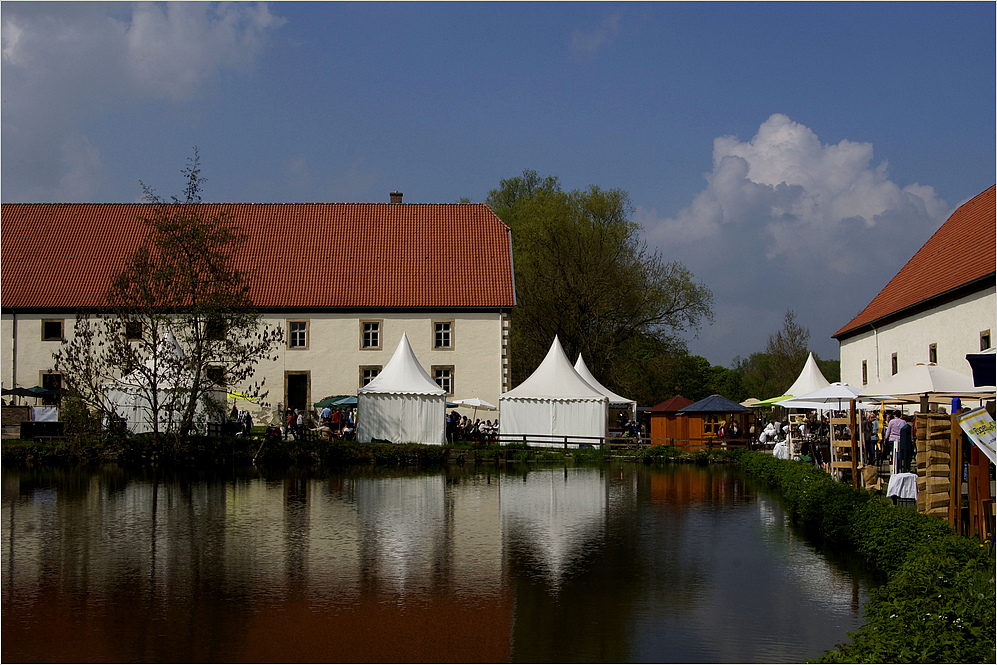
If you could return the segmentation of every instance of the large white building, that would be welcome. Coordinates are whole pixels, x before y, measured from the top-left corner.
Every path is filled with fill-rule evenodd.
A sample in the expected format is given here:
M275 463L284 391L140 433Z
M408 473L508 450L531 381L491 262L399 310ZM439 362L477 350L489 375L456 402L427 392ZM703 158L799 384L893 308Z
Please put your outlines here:
M452 398L479 397L496 405L500 394L510 388L508 369L509 312L515 303L510 230L485 204L407 204L395 193L391 203L247 204L204 204L209 215L226 210L234 224L249 236L238 256L239 267L249 275L250 298L269 324L283 327L286 340L277 360L260 363L253 380L265 379L269 403L307 408L328 395L354 394L381 370L406 332L420 363ZM4 388L59 385L60 378L52 372L54 351L72 335L76 312L108 310L104 295L111 280L147 232L140 218L149 214L148 204L3 204L2 211L2 315L0 359Z
M839 341L841 380L855 386L874 384L918 363L933 363L972 376L972 371L965 355L992 348L997 308L997 289L995 285L995 248L997 244L997 214L995 210L995 187L991 187L957 209L952 215L869 304L866 308L833 335Z

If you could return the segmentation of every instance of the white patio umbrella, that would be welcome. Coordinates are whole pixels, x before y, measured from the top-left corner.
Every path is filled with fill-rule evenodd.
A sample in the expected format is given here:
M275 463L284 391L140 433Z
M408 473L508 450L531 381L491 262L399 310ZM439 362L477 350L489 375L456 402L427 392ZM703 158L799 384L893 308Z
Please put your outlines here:
M972 377L953 370L930 363L914 365L885 380L867 387L858 393L858 397L867 397L890 396L898 398L920 399L923 406L933 397L946 401L953 397L980 398L995 392L994 386L975 387Z
M833 409L842 410L848 407L851 400L856 400L856 408L860 409L869 410L878 408L879 403L868 399L862 399L858 396L860 390L841 382L835 382L828 386L800 396L786 399L775 403L786 408L813 409Z
M470 398L455 400L451 403L465 406L471 406L473 410L472 420L476 415L476 410L481 407L483 410L496 411L497 407L479 398L476 397Z

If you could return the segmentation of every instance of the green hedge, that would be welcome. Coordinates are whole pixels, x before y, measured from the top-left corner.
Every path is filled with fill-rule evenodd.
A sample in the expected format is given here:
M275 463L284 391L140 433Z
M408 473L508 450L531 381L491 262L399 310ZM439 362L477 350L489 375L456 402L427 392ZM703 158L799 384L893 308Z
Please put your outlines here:
M953 533L945 521L893 506L888 500L834 481L829 475L805 463L780 460L764 453L744 452L738 457L746 473L779 488L789 514L798 524L835 544L851 548L864 556L871 566L887 575L887 583L872 590L865 608L865 625L850 635L851 641L825 653L817 662L995 662L995 561L988 548Z

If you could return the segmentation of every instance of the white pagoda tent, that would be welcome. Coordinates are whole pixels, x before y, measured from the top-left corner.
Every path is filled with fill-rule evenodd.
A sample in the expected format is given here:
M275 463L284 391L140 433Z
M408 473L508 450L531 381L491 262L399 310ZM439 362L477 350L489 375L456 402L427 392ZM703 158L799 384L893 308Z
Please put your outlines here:
M581 354L580 353L574 366L576 371L587 383L608 398L608 406L609 410L625 409L629 412L630 418L636 420L637 401L623 397L607 388L597 380L588 368Z
M607 433L606 418L609 398L591 385L578 373L567 358L556 335L547 355L532 375L515 388L499 396L501 435L545 435L551 437L551 444L563 445L565 438L572 443L597 443L583 437L605 437Z
M357 441L369 442L375 439L397 443L445 444L445 424L446 392L431 378L418 361L404 332L395 352L378 376L358 391L357 418Z
M786 392L787 395L797 397L805 395L830 386L830 382L824 377L817 364L812 352L811 352L802 371L796 380Z

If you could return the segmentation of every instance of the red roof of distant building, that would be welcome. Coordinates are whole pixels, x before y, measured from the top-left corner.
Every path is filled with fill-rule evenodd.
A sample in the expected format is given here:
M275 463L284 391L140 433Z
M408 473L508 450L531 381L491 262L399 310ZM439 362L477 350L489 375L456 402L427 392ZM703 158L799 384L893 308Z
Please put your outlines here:
M694 403L693 400L680 395L677 395L654 406L649 409L650 413L673 412L677 412Z
M237 257L238 267L249 275L250 297L260 309L506 308L514 305L512 257L508 227L484 204L321 203L309 204L204 204L207 216L227 210L231 221L248 236ZM112 279L148 232L140 218L151 214L150 204L3 204L2 209L2 308L100 308L106 305L104 295Z
M993 279L997 256L997 210L994 185L957 209L952 215L869 304L865 309L832 336L836 338L846 337L865 326L918 305L925 304L934 299L989 276Z

